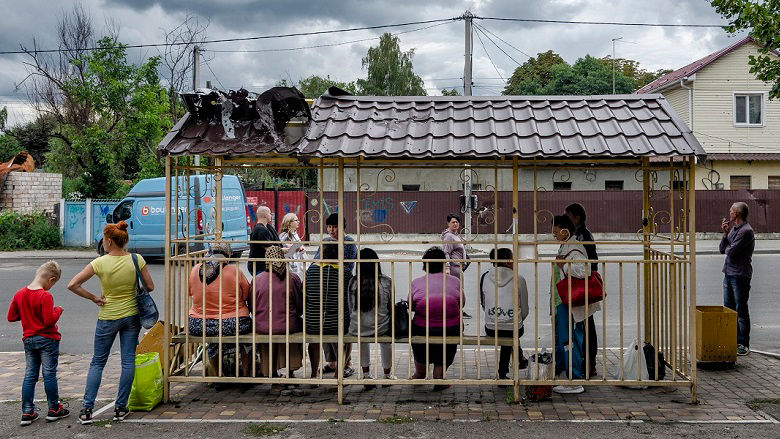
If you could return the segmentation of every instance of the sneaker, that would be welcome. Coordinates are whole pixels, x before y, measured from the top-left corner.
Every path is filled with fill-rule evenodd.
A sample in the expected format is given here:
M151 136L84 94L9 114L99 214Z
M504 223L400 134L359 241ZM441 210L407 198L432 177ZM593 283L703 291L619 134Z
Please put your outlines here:
M745 356L749 354L751 352L750 351L749 347L739 344L737 347L737 355L740 356Z
M498 379L503 380L509 379L506 373L500 373L498 377ZM509 387L505 384L499 384L498 387L501 388L506 388Z
M348 366L344 368L343 375L344 378L348 378L355 374L355 370L351 367Z
M115 409L115 413L113 419L113 421L123 421L130 413L129 409L126 407L116 407Z
M388 380L395 380L398 378L391 373L389 374L385 374L383 375L383 379ZM392 385L388 384L383 384L385 385L381 385L381 387L389 387Z
M38 413L34 410L31 412L22 414L20 425L22 426L26 426L31 425L34 421L38 419L39 417Z
M61 403L54 409L49 409L46 418L46 422L52 422L69 416L69 411L66 406Z
M579 394L585 391L584 387L579 385L560 385L552 387L553 392L561 394Z
M464 311L462 311L462 315L463 319L472 319L472 316L466 312Z
M93 422L92 415L92 408L82 408L79 415L79 421L81 425L85 425L94 423Z

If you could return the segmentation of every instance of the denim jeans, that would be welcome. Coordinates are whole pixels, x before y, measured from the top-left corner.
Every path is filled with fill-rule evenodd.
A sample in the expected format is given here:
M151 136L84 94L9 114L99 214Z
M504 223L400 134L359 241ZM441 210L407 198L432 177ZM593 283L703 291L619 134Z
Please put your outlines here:
M121 371L115 407L126 408L134 377L136 348L141 327L138 315L135 315L115 320L97 320L94 341L94 352L87 376L86 388L83 403L83 408L93 408L100 384L104 367L117 334L120 335Z
M50 409L56 409L59 403L58 386L56 374L59 352L59 341L41 336L30 336L23 341L26 360L26 367L22 387L22 413L31 413L34 409L34 393L41 366L45 391Z
M569 320L568 305L560 304L555 309L555 373L556 375L569 369L569 353L572 357L572 362L571 379L581 379L585 377L584 370L584 345L585 321L575 323L572 316L572 335L573 341L569 344Z
M725 275L723 283L724 306L737 312L737 343L749 348L750 338L750 318L748 304L749 294L751 286L750 284L751 280L749 277L739 276Z

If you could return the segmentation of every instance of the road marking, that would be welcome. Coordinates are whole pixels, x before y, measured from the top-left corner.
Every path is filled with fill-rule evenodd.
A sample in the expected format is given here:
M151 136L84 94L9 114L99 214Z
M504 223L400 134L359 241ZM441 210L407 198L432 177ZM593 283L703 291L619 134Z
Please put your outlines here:
M127 419L122 422L131 423L149 424L180 423L192 424L201 423L207 424L254 423L293 424L307 424L330 423L335 421L328 419L297 420L263 419L152 419L147 420L141 419ZM574 420L547 420L513 419L508 422L545 423L604 424L643 424L647 421L641 420L592 420L588 419ZM777 424L779 421L772 419L764 420L673 420L665 423L672 424L676 423L687 424ZM353 419L340 419L336 422L355 423L373 423L382 421L380 419L365 419L361 420ZM452 422L472 423L485 422L482 419L457 419Z
M110 403L103 407L93 413L93 417L96 417L114 406L115 404L115 400L112 400Z

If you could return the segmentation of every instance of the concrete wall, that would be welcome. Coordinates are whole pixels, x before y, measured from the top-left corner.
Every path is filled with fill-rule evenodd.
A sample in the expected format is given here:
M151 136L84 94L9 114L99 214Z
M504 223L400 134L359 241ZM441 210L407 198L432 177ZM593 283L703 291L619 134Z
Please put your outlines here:
M52 213L56 204L60 201L62 189L62 174L42 173L10 172L7 176L4 184L0 191L0 210L9 209L21 213L43 212Z

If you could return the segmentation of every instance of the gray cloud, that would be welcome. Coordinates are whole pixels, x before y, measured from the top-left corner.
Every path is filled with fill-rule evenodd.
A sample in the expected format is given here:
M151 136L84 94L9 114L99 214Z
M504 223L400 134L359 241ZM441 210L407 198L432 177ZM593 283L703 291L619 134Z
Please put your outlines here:
M218 2L202 0L83 0L84 7L90 11L99 33L105 32L107 20L119 25L121 40L126 43L154 43L162 41L162 30L177 25L189 13L210 21L209 38L227 38L406 22L459 16L467 9L482 17L516 17L573 20L701 23L721 23L722 19L702 0L638 2L630 0L612 0L523 2L490 0L452 1L442 0L346 1L263 1L231 0ZM611 39L622 36L624 41L616 45L617 56L636 59L647 69L677 68L728 44L731 40L722 30L569 25L479 20L480 24L530 56L551 49L559 53L570 63L587 54L603 56L611 53ZM282 78L296 80L314 74L345 80L353 80L364 75L360 61L375 40L333 47L282 52L253 53L207 52L208 65L202 68L202 79L231 88L243 86L259 91ZM444 87L460 86L463 72L463 21L399 35L403 50L415 49L414 68L424 79L429 93L434 94ZM66 4L54 6L47 0L26 0L5 5L4 25L0 30L0 49L15 49L37 37L43 47L56 45L56 26ZM502 77L508 77L517 65L484 37L485 50L475 36L474 60L475 94L498 94L503 86L490 60L494 62ZM377 37L383 30L206 45L207 50L249 50L298 47ZM13 87L27 75L20 56L0 56L0 102L25 97ZM158 53L155 49L130 49L127 57L135 63ZM496 40L518 62L523 63L528 57ZM394 32L415 29L411 26L388 30Z

